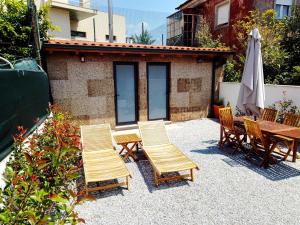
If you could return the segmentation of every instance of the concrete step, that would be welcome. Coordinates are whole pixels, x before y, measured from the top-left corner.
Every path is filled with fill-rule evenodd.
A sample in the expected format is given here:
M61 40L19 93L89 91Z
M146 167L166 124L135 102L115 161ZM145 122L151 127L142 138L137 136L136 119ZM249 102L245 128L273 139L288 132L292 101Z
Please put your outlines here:
M126 125L116 126L114 130L117 131L130 130L134 129L138 129L138 124L128 124L130 125ZM164 121L166 125L168 125L172 123L171 121Z

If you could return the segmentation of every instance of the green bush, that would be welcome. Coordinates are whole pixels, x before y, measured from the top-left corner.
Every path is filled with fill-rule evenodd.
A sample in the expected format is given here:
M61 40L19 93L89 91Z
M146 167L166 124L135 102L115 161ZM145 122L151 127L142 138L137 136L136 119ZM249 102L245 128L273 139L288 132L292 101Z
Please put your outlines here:
M283 99L274 103L269 107L278 110L278 115L277 122L283 123L285 113L297 114L300 112L298 107L296 106L292 100L288 99L287 100L286 94L287 93L283 92Z
M237 65L236 61L232 60L227 60L226 65L225 63L224 76L224 81L227 82L237 82L241 81L241 77L242 77L240 72L237 68L236 63Z
M200 25L199 30L196 34L196 38L197 44L198 47L209 48L222 48L226 47L224 43L221 42L221 37L213 38L213 37L209 23L203 18L201 21Z
M6 168L4 175L5 183L5 187L0 190L1 203L0 208L0 221L5 224L76 224L85 220L78 218L77 214L74 210L75 205L79 204L84 200L82 191L77 190L75 182L78 177L82 166L80 144L79 129L73 121L71 116L52 109L52 117L45 122L41 132L35 132L26 142L23 135L27 132L21 127L18 128L19 132L15 137L14 152Z
M27 2L23 0L0 0L0 55L10 60L15 60L18 58L24 58L33 56L31 45L32 45L32 28L29 19L27 9ZM52 25L48 16L48 11L50 7L50 3L43 6L38 12L38 20L41 39L43 41L48 39L48 29L53 30L58 28Z
M237 54L234 60L228 61L226 65L225 72L224 81L233 82L231 81L240 82L244 66L246 49L248 44L248 35L253 28L258 28L262 37L261 41L265 83L273 84L300 85L300 10L300 6L293 9L292 16L279 21L276 17L276 12L273 10L267 10L263 12L255 11L250 12L250 15L245 17L241 20L237 21L234 26L238 42L237 50Z

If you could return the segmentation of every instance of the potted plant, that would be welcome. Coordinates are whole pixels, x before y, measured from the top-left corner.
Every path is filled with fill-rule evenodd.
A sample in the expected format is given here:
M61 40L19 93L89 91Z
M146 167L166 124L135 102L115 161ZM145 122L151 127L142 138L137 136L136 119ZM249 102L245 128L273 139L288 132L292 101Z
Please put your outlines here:
M222 99L218 99L213 106L214 114L215 118L219 119L219 110L220 108L224 108L224 99L220 98Z

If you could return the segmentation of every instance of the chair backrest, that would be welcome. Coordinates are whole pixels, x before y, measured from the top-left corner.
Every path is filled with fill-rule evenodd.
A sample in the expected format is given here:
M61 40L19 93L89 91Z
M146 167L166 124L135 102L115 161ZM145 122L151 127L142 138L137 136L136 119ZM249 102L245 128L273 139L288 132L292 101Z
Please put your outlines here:
M253 142L258 140L262 143L265 148L267 148L267 144L266 140L265 140L259 125L256 121L246 118L244 118L244 123L246 131L247 134L251 141L252 144Z
M83 151L87 152L90 151L96 151L108 149L113 149L112 138L111 129L109 124L102 124L100 125L95 125L81 126L81 140Z
M221 126L225 128L230 130L234 130L234 123L231 107L224 107L226 108L221 108L219 111L219 118Z
M140 122L138 123L140 134L142 140L143 146L150 146L163 145L170 144L170 141L168 136L166 130L165 126L164 121L160 120L158 121L154 121Z
M276 122L278 114L278 111L274 109L266 108L263 110L262 117L261 119L266 121L275 122Z
M285 113L283 124L296 127L300 127L300 115L288 113Z

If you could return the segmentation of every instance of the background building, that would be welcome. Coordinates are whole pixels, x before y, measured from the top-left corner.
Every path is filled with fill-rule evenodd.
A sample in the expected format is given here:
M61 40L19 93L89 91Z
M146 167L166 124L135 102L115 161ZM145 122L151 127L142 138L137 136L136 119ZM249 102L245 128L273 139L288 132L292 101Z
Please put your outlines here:
M51 8L49 12L49 16L53 24L58 27L58 31L49 31L49 33L53 39L76 40L81 40L103 42L108 42L109 38L108 18L108 14L106 12L102 12L95 10L88 0L71 1L65 0L54 0L50 2ZM126 34L125 17L117 15L113 15L114 42L126 42ZM38 7L46 1L38 0L36 4Z
M206 19L210 25L214 37L221 35L221 40L229 46L234 45L236 40L234 31L232 25L237 21L248 15L250 11L257 9L261 11L274 8L277 12L278 19L282 19L286 16L290 16L292 7L295 4L300 5L300 0L223 0L188 0L176 8L178 11L166 18L168 19L167 26L168 30L167 35L167 45L178 45L193 46L197 45L196 34L198 32L202 18Z

